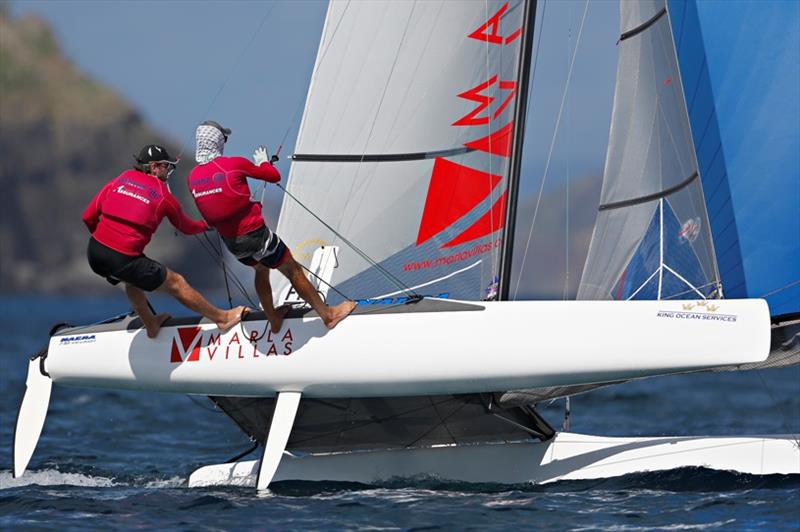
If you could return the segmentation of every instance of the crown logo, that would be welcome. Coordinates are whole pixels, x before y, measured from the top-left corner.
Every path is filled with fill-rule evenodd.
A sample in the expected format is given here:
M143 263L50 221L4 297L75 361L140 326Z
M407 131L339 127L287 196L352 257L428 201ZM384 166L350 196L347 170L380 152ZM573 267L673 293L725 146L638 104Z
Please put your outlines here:
M686 303L682 304L683 310L688 311L698 308L697 310L704 309L708 312L715 312L720 306L710 303L706 300L701 300L694 303Z

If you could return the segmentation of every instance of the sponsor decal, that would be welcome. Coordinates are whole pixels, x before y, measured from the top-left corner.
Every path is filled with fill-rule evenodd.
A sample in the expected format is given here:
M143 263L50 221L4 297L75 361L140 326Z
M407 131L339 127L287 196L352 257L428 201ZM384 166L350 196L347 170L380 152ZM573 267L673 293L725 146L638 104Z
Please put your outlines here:
M421 261L410 262L403 265L403 270L407 272L412 271L432 268L433 267L446 266L458 262L466 260L474 256L486 253L501 245L503 239L498 239L493 242L487 242L473 245L473 247L460 252Z
M146 204L150 204L150 200L133 191L130 191L124 188L124 185L119 185L114 191L117 193L136 199Z
M686 242L691 243L695 241L699 235L700 231L700 224L701 222L699 217L695 217L684 222L678 234L679 240L682 242Z
M119 182L123 184L127 185L143 190L145 189L145 186L140 183L139 183L128 178L120 178Z
M384 297L386 298L372 299L369 298L365 299L356 299L355 301L360 305L393 305L404 304L409 301L410 297ZM450 299L450 293L440 293L438 294L427 294L420 296L424 298L429 298Z
M318 238L312 238L304 241L292 248L292 254L299 262L307 263L312 260L314 251L318 248L330 245L329 241Z
M225 361L233 361L247 359L266 358L272 356L287 356L293 353L293 336L291 328L274 336L268 329L265 334L258 330L250 331L248 336L240 329L225 335L215 330L204 331L198 326L177 328L177 335L172 339L170 354L170 363Z
M84 335L70 336L64 337L60 339L59 345L69 345L91 343L95 342L96 338L94 334L90 335Z
M190 180L190 185L195 186L211 184L211 179L207 177L195 177Z
M657 317L661 318L691 320L718 321L725 322L737 322L737 315L717 313L721 306L704 300L691 303L683 303L681 311L667 310L658 310Z
M193 197L196 198L215 194L223 192L221 187L217 188L216 188L200 192L195 191L193 188L192 193Z

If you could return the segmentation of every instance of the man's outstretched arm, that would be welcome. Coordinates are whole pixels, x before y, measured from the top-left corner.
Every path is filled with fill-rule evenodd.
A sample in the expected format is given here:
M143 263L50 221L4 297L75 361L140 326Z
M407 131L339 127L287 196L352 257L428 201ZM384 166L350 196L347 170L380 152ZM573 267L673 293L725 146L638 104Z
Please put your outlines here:
M184 234L190 235L202 233L210 228L204 220L197 221L190 218L184 213L176 198L171 194L166 194L163 204L166 210L165 214L173 226Z

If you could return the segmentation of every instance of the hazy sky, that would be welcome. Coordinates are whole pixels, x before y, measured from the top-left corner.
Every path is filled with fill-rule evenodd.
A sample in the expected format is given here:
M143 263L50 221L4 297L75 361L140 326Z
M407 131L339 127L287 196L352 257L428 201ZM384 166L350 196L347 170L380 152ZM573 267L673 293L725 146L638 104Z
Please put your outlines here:
M199 122L212 118L234 130L228 149L248 155L256 144L277 145L289 126L296 127L300 117L293 114L304 99L326 9L326 2L304 0L299 2L213 1L58 1L18 0L11 5L14 14L33 12L44 16L53 26L66 54L86 72L116 89L159 129L185 144L193 151L194 129Z
M38 13L52 24L66 54L93 77L115 88L158 128L181 142L191 154L195 125L206 119L215 119L235 131L228 145L229 153L249 155L255 145L263 143L273 150L285 138L283 155L290 153L297 131L327 7L326 1L310 0L280 1L128 1L16 0L12 5L13 14ZM604 159L615 76L618 9L616 1L593 1L590 5L547 181L563 181L569 164L571 177L599 173ZM538 3L537 31L543 31L535 81L532 90L526 140L526 179L521 187L523 195L537 191L549 149L572 50L575 46L585 3L579 0L552 0ZM284 159L281 170L289 170Z

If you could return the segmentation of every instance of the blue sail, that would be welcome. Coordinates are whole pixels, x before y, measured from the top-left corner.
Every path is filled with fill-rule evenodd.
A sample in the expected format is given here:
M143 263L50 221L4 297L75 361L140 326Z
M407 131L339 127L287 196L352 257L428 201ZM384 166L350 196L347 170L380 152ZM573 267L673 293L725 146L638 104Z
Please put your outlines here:
M800 2L743 0L733 9L725 2L697 2L693 0L669 0L668 4L690 120L725 298L766 297L773 316L800 312L800 97Z

